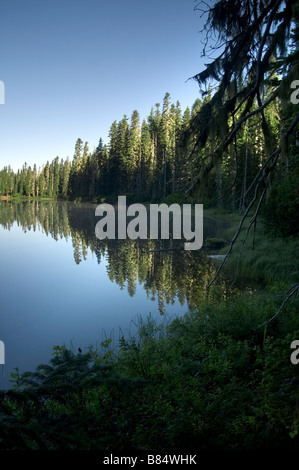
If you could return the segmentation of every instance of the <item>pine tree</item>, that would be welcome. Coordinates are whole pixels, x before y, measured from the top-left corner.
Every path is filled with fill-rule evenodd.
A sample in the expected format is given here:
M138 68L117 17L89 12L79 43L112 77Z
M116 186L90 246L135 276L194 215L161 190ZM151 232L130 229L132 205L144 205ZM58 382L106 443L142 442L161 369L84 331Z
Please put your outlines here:
M83 142L80 137L76 141L75 147L74 154L71 166L70 179L69 183L70 185L70 193L74 198L80 195L82 171L82 162L83 146Z
M107 194L111 195L114 194L118 194L119 184L119 175L121 166L120 163L120 158L118 152L118 141L117 143L118 135L118 125L116 120L111 125L109 131L109 151L108 149L109 157L108 161L109 163L108 169L107 188Z
M101 195L105 195L105 196L109 194L110 182L109 183L110 173L110 166L109 153L107 145L103 145L103 147L100 153L98 153L99 169L99 174L97 186L97 194L101 196Z
M141 149L140 120L138 111L134 110L131 117L131 121L129 130L128 141L128 192L132 192L140 194L141 190Z
M205 24L206 36L205 53L212 37L216 37L216 43L210 48L214 52L218 50L220 43L223 47L221 53L208 64L205 70L194 76L202 91L211 83L217 85L211 99L203 105L191 120L188 132L195 141L195 148L206 152L204 164L186 193L194 199L198 199L198 191L218 169L222 167L228 153L235 164L235 173L231 188L233 209L237 207L237 196L241 196L242 203L239 207L243 210L241 222L224 259L210 285L214 282L223 264L227 260L240 233L246 218L253 211L243 244L246 242L251 229L255 227L258 216L265 205L266 196L271 192L271 187L277 171L285 160L286 152L294 137L299 120L299 114L296 110L286 128L281 122L279 132L272 106L279 108L281 103L290 100L291 83L298 78L299 67L298 28L299 14L297 3L291 0L258 0L251 2L244 0L219 0L209 8L204 0L198 3L198 8L206 9L207 19ZM253 164L253 155L259 160L259 164L249 183L248 179L248 156ZM255 131L253 152L249 155L249 147L251 128ZM285 301L298 292L299 284L292 286L292 293L286 297ZM243 171L243 183L240 184L239 170ZM260 132L256 132L256 121L260 123ZM246 135L245 153L242 138ZM235 194L239 183L239 195Z
M215 148L206 161L204 171L191 186L189 194L195 194L196 188L211 171L218 166L223 156L232 144L236 145L237 135L254 116L260 116L262 135L260 146L266 152L262 165L263 171L259 184L269 184L269 175L274 169L281 151L281 146L275 143L275 134L267 113L267 107L279 99L283 100L289 92L291 82L298 72L298 48L291 52L291 23L298 21L298 13L294 2L280 0L248 2L244 0L220 0L207 10L207 21L205 27L207 31L207 45L212 34L218 36L218 40L224 43L223 52L207 66L205 70L193 77L201 87L213 81L218 82L217 89L209 101L203 105L198 113L193 117L190 127L190 133L196 137L196 145L201 148L205 147L209 141L215 143ZM274 86L269 94L264 93L268 82ZM299 118L295 118L287 135L294 128ZM200 7L205 8L205 2L199 2ZM260 195L264 199L266 189ZM283 80L276 79L279 73Z
M125 114L120 122L119 120L117 128L117 153L119 164L119 170L116 183L117 187L115 194L125 194L128 190L128 181L130 177L130 170L131 172L130 164L130 160L128 152L129 132L128 118Z
M170 116L170 94L166 93L163 100L163 104L162 113L159 132L160 142L161 159L159 163L161 166L161 172L162 182L160 186L162 190L163 197L166 197L167 185L169 156L170 142L170 129L171 125Z
M174 115L174 125L172 131L172 158L171 167L172 177L171 192L175 192L179 191L179 186L178 182L179 176L181 170L180 163L180 145L182 130L182 114L179 100L176 105L173 109Z
M62 188L61 193L62 191L62 197L65 199L67 199L69 194L69 182L71 170L71 165L68 157L64 162L63 167L62 175L61 178L62 184Z
M162 171L161 162L159 157L160 153L159 148L159 131L161 119L160 107L160 103L155 103L155 112L153 107L151 108L151 112L148 118L149 128L153 145L154 158L153 161L153 171L154 175L153 182L153 191L152 195L154 199L158 197L161 190L161 185L160 176Z
M52 183L52 195L55 199L58 196L60 184L60 169L59 158L58 156L53 160L52 165L53 180Z
M45 196L46 183L44 171L44 168L40 169L39 168L38 180L39 194L41 197Z
M143 189L142 192L145 197L150 198L153 192L154 169L155 167L155 154L154 141L151 136L149 123L144 119L142 123L141 130L141 168L141 185Z

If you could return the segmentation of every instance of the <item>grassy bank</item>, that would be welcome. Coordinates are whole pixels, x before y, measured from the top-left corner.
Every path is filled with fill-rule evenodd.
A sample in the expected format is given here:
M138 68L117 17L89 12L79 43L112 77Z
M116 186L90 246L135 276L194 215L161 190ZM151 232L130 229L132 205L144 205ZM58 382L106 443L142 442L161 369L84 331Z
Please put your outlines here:
M174 320L166 327L151 319L140 321L137 334L129 340L121 338L118 351L111 349L109 338L103 342L99 350L71 351L62 346L54 349L52 363L39 366L35 372L14 376L15 388L1 393L0 417L1 421L0 449L82 449L127 452L131 450L145 450L157 452L180 452L214 450L297 449L299 445L299 366L291 362L291 342L299 339L298 299L292 298L274 320L268 323L281 306L284 291L290 286L298 254L298 243L296 239L279 239L267 233L263 225L259 224L256 229L255 247L253 251L251 242L245 246L239 272L250 279L263 283L263 289L248 289L244 292L237 291L228 298L221 292L221 287L215 288L215 294L208 303L180 318ZM222 235L224 240L230 241L240 220L237 215L223 214L231 225ZM230 275L235 272L241 240L239 240L225 268ZM227 246L220 250L226 253Z
M238 276L239 279L257 281L266 285L270 285L276 282L287 284L293 283L298 277L299 243L298 237L279 237L269 231L261 217L254 228L252 227L247 237L247 234L250 216L245 221L238 238L234 244L233 249L223 268L224 271L231 276ZM230 224L228 228L223 231L221 238L225 246L220 248L218 254L226 254L235 235L238 229L241 219L239 215L234 213L221 213L216 210L208 210L204 213L210 217L219 217L226 221Z
M36 201L40 202L45 201L56 201L60 199L56 198L55 198L43 196L44 197L38 196L25 196L16 194L10 196L6 199L3 199L3 200L11 202L27 202Z

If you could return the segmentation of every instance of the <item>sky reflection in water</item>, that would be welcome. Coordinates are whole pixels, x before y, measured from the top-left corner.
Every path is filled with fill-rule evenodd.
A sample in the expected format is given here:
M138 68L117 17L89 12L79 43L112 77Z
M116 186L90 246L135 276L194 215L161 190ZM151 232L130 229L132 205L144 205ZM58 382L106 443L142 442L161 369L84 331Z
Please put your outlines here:
M37 365L50 359L53 345L63 345L85 348L92 344L96 346L107 337L111 337L116 347L120 334L134 332L134 323L139 315L143 317L151 315L160 321L184 314L200 295L204 301L206 284L214 271L214 266L202 253L186 252L147 252L161 246L163 242L121 240L111 240L99 241L95 235L94 228L97 220L94 215L95 206L86 204L79 206L69 203L41 202L14 204L8 203L0 205L0 291L1 299L0 338L5 344L5 364L0 371L0 388L9 387L10 374L16 366L22 371L34 370ZM215 226L208 229L216 231Z

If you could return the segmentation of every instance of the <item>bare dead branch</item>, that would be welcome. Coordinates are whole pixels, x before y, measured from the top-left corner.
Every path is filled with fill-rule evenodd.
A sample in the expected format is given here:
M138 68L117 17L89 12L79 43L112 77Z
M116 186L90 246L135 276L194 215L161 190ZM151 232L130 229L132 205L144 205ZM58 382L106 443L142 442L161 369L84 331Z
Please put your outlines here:
M236 233L231 241L230 246L228 251L217 270L215 275L211 282L208 284L207 289L214 283L218 276L223 266L227 260L232 250L235 243L238 238L245 221L246 218L250 210L255 202L256 201L260 182L256 187L254 197L253 197L244 214L241 219L239 226Z
M255 214L252 217L249 223L247 230L246 235L242 243L239 254L237 266L237 271L236 276L233 282L232 281L232 286L236 281L236 280L238 273L241 258L243 253L244 247L249 235L250 231L251 228L253 224L256 224L258 216L264 197L265 196L267 187L265 186L260 197Z
M256 327L259 328L265 326L272 322L273 320L277 318L280 313L283 309L286 304L292 296L296 296L298 291L299 291L299 283L297 283L295 284L282 295L285 295L286 296L284 300L279 308L276 312L272 317Z

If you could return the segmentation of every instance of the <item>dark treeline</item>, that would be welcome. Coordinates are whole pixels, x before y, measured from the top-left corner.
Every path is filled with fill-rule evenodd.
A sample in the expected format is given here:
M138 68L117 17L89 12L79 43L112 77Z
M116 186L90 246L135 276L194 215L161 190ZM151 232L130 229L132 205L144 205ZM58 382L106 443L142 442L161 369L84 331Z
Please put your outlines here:
M213 150L212 139L203 150L196 148L196 139L190 130L199 112L211 99L210 91L203 100L198 99L182 113L179 101L172 105L169 93L165 93L162 108L158 102L152 109L149 116L140 123L140 117L138 111L134 109L130 121L125 114L119 122L114 121L110 128L108 145L100 138L97 148L90 152L88 143L78 138L75 145L73 158L64 160L57 157L40 168L28 166L26 162L22 168L15 173L9 165L0 171L0 195L7 196L47 197L74 200L87 200L97 202L107 199L113 202L118 195L127 195L127 201L159 201L172 194L170 201L183 201L188 188L196 186L196 180L205 168L206 161ZM266 157L265 144L262 129L262 116L256 115L250 120L239 134L237 139L201 184L200 193L195 195L196 200L214 205L229 207L234 210L246 207L245 193ZM274 139L278 139L281 127L286 125L286 113L281 113L279 102L275 101L267 110L267 114ZM293 159L289 157L282 163L280 170L284 177L291 172ZM294 111L290 106L289 111Z
M196 159L189 160L189 148L184 145L183 136L189 124L191 118L198 110L202 103L199 99L182 113L180 103L171 104L169 93L165 93L162 108L158 102L152 109L149 116L141 122L138 111L134 110L130 119L125 114L120 122L114 121L110 127L108 145L104 144L101 138L97 147L91 153L88 143L78 138L76 142L73 158L64 160L57 157L51 162L46 162L40 169L35 165L31 167L25 163L22 168L15 173L9 166L4 168L0 173L0 195L10 196L14 195L23 196L91 200L98 200L103 197L124 194L136 195L147 200L164 197L170 193L182 191L188 180L196 173L197 165Z
M115 202L118 195L127 195L127 201L154 201L181 202L186 200L229 209L245 214L258 207L254 217L255 222L262 206L271 225L287 235L298 233L298 180L299 171L297 126L299 121L297 80L299 68L298 9L295 2L288 0L251 2L230 0L226 2L220 0L210 7L201 0L196 6L207 18L203 55L209 45L211 55L218 53L219 44L223 45L224 51L209 63L204 70L192 77L199 84L200 94L191 107L182 111L179 101L173 104L167 91L161 104L156 102L147 117L141 120L138 110L133 111L131 117L124 115L122 119L111 124L108 144L100 138L96 148L90 152L89 144L80 138L76 140L73 158L64 160L57 157L40 168L25 165L15 173L9 165L0 171L0 197L45 197L98 202L105 201ZM236 12L232 18L230 11Z

